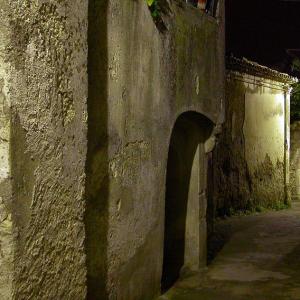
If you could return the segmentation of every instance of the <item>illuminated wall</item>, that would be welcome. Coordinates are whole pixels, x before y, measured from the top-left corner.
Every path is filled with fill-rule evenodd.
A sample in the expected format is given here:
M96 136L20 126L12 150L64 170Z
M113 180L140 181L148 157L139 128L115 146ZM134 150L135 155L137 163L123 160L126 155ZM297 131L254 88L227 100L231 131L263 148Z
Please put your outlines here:
M2 21L0 24L0 299L11 299L12 293L12 281L13 243L12 223L11 212L11 172L9 155L10 153L10 146L9 142L10 138L10 101L8 93L8 86L7 63L4 59L5 48L7 45L8 27L4 25L7 20L5 15L1 9L0 16Z
M285 126L284 107L285 98L283 92L274 90L272 88L264 87L260 88L259 92L252 92L248 86L245 95L245 117L243 129L245 140L245 147L246 159L249 167L252 172L262 163L265 161L266 156L269 156L272 163L274 166L278 162L284 162L284 130Z
M289 202L290 197L288 188L289 182L289 101L289 84L293 80L286 75L247 61L238 61L239 65L234 65L235 69L227 72L226 103L226 120L223 126L223 130L214 153L214 200L216 208L224 214L236 209L250 210L265 207L278 208Z

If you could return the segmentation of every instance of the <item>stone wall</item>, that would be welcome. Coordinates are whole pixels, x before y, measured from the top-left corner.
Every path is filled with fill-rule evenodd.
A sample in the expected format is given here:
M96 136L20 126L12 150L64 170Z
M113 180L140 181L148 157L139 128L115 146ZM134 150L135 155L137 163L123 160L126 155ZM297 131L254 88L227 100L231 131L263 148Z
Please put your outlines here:
M219 214L226 214L239 209L246 210L259 209L265 207L279 207L288 201L288 150L285 146L285 140L289 142L289 104L288 85L278 81L235 71L228 71L226 90L226 120L223 126L223 132L220 137L218 144L214 152L214 186L215 208Z

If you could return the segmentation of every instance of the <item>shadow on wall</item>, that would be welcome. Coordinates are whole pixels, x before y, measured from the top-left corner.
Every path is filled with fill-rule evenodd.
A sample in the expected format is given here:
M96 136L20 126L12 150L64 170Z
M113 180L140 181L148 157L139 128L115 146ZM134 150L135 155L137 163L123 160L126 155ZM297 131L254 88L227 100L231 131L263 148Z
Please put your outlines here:
M163 271L161 285L162 292L168 290L177 280L183 267L186 266L199 268L201 264L206 265L206 204L205 189L206 173L204 143L210 135L214 125L205 117L197 113L191 112L187 112L180 116L177 120L172 133L169 150L167 170L165 210L165 231Z
M107 112L107 73L108 69L107 30L107 20L108 0L89 0L88 35L88 75L89 79L88 90L88 148L86 170L86 211L85 215L86 237L87 273L87 299L99 300L108 298L106 287L107 273L107 242L108 220L108 188L109 184L108 167L108 144L107 121L108 117Z

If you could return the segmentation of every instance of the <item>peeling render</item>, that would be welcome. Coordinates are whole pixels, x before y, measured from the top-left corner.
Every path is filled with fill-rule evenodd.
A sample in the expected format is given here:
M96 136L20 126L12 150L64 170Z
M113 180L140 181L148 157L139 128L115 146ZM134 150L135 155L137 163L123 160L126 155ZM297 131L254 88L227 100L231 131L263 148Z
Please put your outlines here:
M89 38L89 128L86 194L87 202L85 221L87 240L87 271L88 299L96 299L145 300L152 299L160 294L163 259L167 161L172 131L178 118L187 112L197 113L213 126L221 120L223 113L221 102L224 97L224 22L223 1L220 1L220 13L216 19L180 1L165 1L168 12L161 17L165 30L161 30L155 24L145 1L126 0L122 1L90 1ZM205 224L204 220L200 231L201 239L199 248L205 248ZM207 151L212 151L214 140L213 136L204 146ZM206 209L206 196L203 191L199 197L203 203L202 214ZM199 171L204 177L205 171L201 166ZM207 154L201 151L201 159ZM200 127L206 126L204 120Z
M223 126L223 132L214 151L215 189L215 206L219 214L227 214L234 210L250 210L264 208L278 208L289 203L289 173L288 169L289 159L287 146L289 139L289 85L294 79L256 64L249 67L250 62L246 61L248 69L229 69L227 76L226 99L226 120ZM252 74L261 70L265 73L261 76Z

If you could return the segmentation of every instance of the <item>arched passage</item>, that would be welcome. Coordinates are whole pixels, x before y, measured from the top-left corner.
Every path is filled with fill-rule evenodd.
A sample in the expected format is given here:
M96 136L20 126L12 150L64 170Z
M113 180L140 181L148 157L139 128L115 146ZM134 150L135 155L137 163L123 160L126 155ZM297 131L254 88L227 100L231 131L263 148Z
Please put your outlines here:
M167 169L166 188L165 211L164 252L163 271L161 285L163 292L172 286L179 277L182 267L185 266L193 269L197 269L206 264L206 197L205 193L206 185L206 169L204 144L211 133L213 126L212 122L200 114L193 112L188 112L181 115L176 122L172 134L170 142Z

